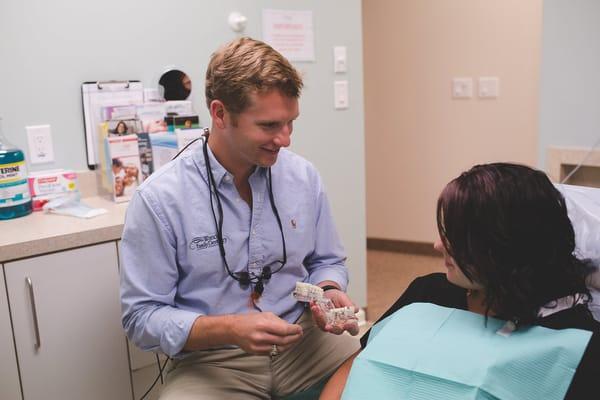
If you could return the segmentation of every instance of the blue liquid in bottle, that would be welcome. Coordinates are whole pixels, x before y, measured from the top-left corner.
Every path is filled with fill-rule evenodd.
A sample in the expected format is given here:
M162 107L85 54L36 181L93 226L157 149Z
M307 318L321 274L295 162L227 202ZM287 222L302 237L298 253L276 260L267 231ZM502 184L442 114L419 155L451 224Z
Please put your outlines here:
M27 180L27 172L25 162L24 153L12 145L4 138L0 118L0 220L4 220L28 215L32 210L32 203Z

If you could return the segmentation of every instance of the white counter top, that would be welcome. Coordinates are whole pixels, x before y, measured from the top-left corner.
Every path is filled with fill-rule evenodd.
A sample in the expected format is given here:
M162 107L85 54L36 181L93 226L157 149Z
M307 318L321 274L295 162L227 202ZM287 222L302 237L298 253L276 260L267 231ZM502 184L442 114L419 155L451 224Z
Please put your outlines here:
M92 207L106 209L108 213L89 219L84 219L68 216L55 215L42 212L36 212L24 217L8 220L0 220L0 262L4 262L98 243L120 239L123 228L125 213L128 203L115 203L107 198L99 197L89 197L81 200Z

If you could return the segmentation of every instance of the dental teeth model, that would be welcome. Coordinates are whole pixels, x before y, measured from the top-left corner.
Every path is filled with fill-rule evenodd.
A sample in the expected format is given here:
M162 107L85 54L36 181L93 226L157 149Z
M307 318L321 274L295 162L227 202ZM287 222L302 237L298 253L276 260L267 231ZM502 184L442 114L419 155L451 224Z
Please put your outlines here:
M297 282L296 287L293 293L294 298L298 301L303 302L308 302L322 300L324 291L318 286L307 283L301 282Z
M320 287L303 282L297 282L296 287L293 293L293 297L300 302L314 302L318 305L325 315L328 324L339 326L343 326L347 321L358 320L352 308L348 307L335 308L333 302L324 296L324 292Z

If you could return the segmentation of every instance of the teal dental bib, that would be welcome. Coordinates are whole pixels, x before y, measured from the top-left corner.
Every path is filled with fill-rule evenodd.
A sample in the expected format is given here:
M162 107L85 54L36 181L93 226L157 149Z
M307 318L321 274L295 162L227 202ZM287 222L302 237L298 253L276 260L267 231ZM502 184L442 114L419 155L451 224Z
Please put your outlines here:
M467 311L448 308L426 303L415 303L404 307L372 328L367 346L354 361L342 399L358 399L463 400L467 399L544 400L563 399L591 336L591 332L575 329L556 330L537 326L522 328L505 337L496 332L506 324L500 319L488 318L486 327L484 316Z

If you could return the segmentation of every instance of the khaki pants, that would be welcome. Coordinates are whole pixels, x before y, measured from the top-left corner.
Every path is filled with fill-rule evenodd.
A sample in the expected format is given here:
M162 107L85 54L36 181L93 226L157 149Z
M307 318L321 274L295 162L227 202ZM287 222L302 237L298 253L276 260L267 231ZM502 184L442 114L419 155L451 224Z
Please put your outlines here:
M357 337L352 337L348 334L338 335L323 332L313 323L311 313L307 309L297 323L301 325L304 333L301 342L276 357L250 355L239 349L225 349L198 351L184 359L170 361L166 383L161 392L160 400L215 399L268 399L282 397L308 389L333 373L342 362L359 349L360 345Z

